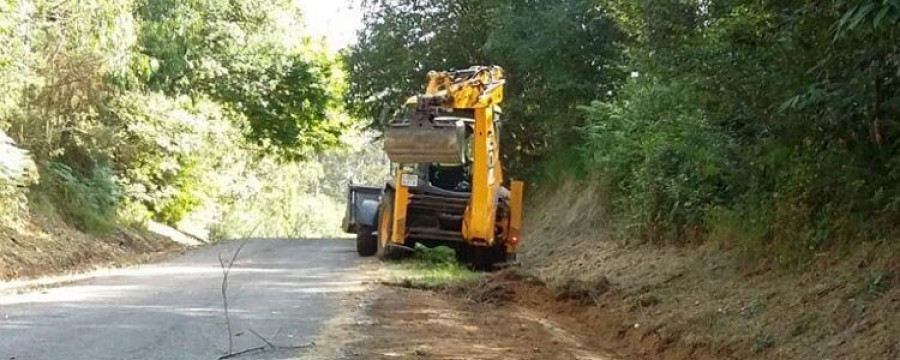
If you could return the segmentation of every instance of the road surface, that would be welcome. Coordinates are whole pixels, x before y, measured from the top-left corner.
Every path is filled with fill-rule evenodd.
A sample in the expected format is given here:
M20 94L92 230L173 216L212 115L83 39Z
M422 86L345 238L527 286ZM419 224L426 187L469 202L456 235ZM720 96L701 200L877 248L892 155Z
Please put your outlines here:
M55 359L77 360L128 359L215 359L227 352L228 338L223 312L221 289L222 275L218 256L229 258L239 243L232 242L194 251L171 261L111 272L98 277L55 288L20 295L0 296L0 360L32 360ZM312 342L348 295L363 289L353 242L333 240L255 240L247 242L229 276L229 301L235 351L265 345L251 330L281 347L299 346ZM279 351L252 355L245 358L293 359L302 355L303 350L286 349Z

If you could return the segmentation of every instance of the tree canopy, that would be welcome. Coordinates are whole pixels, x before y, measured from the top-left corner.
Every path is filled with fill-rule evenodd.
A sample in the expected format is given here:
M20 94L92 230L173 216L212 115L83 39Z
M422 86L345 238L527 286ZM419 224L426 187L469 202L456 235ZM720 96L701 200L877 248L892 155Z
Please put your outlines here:
M194 1L144 0L138 2L134 12L139 26L138 39L139 54L134 61L134 74L148 89L174 95L204 96L223 104L231 111L246 118L250 128L248 136L259 144L266 145L288 158L302 157L312 151L335 145L341 130L340 124L330 121L326 111L334 105L339 89L331 83L333 60L315 52L308 40L296 35L296 29L301 28L299 9L295 8L290 1Z
M339 59L305 35L300 11L293 1L229 0L104 0L70 1L14 0L0 3L0 112L0 128L33 157L42 175L26 200L21 187L0 189L2 204L51 203L59 213L83 230L104 230L117 223L143 222L149 219L175 224L189 217L205 217L206 224L219 220L277 183L276 190L267 192L269 200L279 198L286 202L309 202L319 190L308 187L329 174L296 170L318 166L321 157L343 145L342 135L354 126L351 118L341 115L343 83ZM272 174L278 171L300 174L292 184ZM0 221L8 210L20 208L3 205ZM307 224L283 228L309 229Z
M423 91L426 73L431 70L461 69L476 64L500 65L508 71L509 79L504 114L504 150L509 164L523 173L548 154L563 149L569 138L576 136L573 129L582 124L583 115L575 106L606 97L623 81L622 56L617 44L622 35L605 10L593 1L583 0L549 1L541 0L441 1L386 0L368 2L365 28L360 32L359 41L347 54L349 86L347 97L348 109L357 116L372 120L375 125L384 125L406 97Z

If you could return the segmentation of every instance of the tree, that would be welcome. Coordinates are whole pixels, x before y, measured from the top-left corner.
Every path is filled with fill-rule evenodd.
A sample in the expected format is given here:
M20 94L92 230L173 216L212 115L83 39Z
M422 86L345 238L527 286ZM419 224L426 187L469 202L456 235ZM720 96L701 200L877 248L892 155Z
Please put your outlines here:
M624 78L620 65L621 55L615 43L622 37L603 8L588 0L551 1L547 0L515 1L503 0L481 1L409 0L387 1L369 1L364 30L360 32L358 44L351 49L347 57L350 86L347 97L348 108L357 116L371 120L375 127L384 126L406 97L422 92L427 71L463 68L478 64L500 65L507 70L509 77L508 95L504 116L504 148L507 164L523 172L537 160L564 149L575 134L572 130L581 124L582 116L575 106L591 100L610 96Z
M50 200L57 211L84 230L108 230L117 221L142 222L151 218L173 224L204 209L208 218L222 213L231 200L258 187L259 162L282 164L285 160L312 159L319 152L336 145L350 119L333 115L340 111L338 99L343 89L338 59L323 52L303 34L299 11L290 1L234 0L97 0L75 1L15 0L0 3L0 112L0 128L31 154L40 169L41 181L31 193L36 200ZM1 189L0 202L21 204L23 196Z
M332 122L327 112L339 95L331 84L334 60L315 52L308 41L296 35L296 29L301 27L299 10L287 1L204 1L142 0L134 12L140 26L139 45L142 56L135 57L133 74L149 89L175 96L184 94L194 97L207 97L224 105L240 117L245 118L249 126L248 138L287 159L297 159L336 144L342 125Z

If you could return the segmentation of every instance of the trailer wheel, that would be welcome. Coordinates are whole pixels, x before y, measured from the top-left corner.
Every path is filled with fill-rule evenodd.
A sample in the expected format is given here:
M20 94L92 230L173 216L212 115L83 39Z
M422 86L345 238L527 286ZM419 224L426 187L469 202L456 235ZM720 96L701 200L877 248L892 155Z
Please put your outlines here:
M378 249L378 238L374 233L375 229L371 226L359 225L356 236L356 247L358 255L363 257L367 257L375 255Z

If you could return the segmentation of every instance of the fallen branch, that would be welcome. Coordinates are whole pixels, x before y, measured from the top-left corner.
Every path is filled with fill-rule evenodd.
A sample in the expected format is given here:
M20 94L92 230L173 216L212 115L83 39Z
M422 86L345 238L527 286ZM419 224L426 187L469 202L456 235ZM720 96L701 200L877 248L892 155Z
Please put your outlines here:
M228 353L232 355L233 349L233 335L229 312L229 306L227 293L229 281L228 280L230 272L237 258L247 242L245 239L239 246L233 254L231 258L227 263L223 258L221 253L219 253L218 258L223 274L221 290L225 319L228 335Z
M252 329L248 329L250 332L262 341L267 344L270 348L274 350L278 349L278 347L262 336Z
M279 346L278 349L283 349L292 350L310 348L317 346L315 342L310 342L310 343L302 345L285 347L283 346Z
M270 343L261 337L259 338L266 342L267 346L261 346L247 349L240 351L220 356L217 360L222 360L229 359L252 353L261 352L265 353L268 346L272 348L273 351L282 350L293 350L309 348L316 346L315 342L310 342L312 343L297 346L293 346L285 347L275 345Z
M263 346L259 346L261 347L257 347L248 349L233 353L230 353L219 357L217 360L221 360L228 359L251 353L258 352L260 351L265 352L265 347Z

